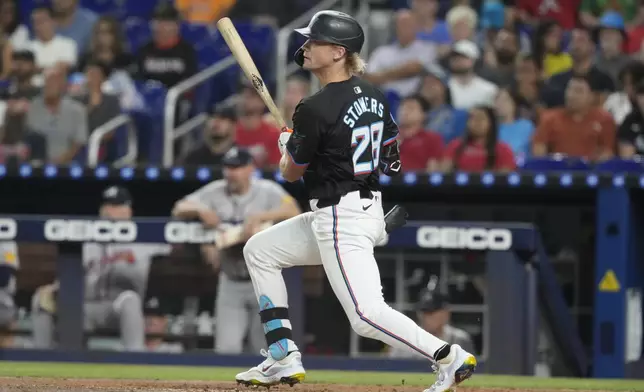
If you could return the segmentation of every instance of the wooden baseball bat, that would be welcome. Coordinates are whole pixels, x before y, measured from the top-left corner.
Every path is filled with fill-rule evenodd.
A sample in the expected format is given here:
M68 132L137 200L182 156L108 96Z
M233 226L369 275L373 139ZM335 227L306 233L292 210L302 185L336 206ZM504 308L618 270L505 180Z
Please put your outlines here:
M244 224L239 224L223 230L216 231L214 240L216 245L218 249L225 249L231 247L240 243L243 241L244 229ZM265 222L259 226L259 232L273 225L273 222Z
M228 17L224 17L217 22L217 27L225 40L234 57L246 76L252 84L254 88L260 96L278 125L283 130L288 129L283 117L273 100L257 68L239 34L231 21Z

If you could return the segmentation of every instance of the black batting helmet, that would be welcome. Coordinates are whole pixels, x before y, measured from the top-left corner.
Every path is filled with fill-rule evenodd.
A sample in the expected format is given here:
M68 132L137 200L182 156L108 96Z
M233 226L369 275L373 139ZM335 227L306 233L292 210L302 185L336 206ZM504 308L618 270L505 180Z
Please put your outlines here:
M316 41L327 42L345 47L349 53L360 53L364 42L364 31L358 22L348 14L336 11L326 10L315 14L307 27L294 30L307 38ZM299 48L295 55L295 62L302 67L304 61L303 54L303 49Z

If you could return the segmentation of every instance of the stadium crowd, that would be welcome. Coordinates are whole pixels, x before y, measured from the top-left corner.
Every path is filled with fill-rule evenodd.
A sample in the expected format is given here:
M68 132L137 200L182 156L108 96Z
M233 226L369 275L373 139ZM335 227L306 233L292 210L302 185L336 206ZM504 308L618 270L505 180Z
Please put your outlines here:
M457 170L513 170L528 158L559 154L595 162L617 157L629 159L641 155L644 145L641 133L644 96L642 45L644 38L644 6L633 0L512 0L458 1L420 0L390 1L388 5L394 14L391 38L367 55L368 68L364 77L380 86L386 92L399 127L404 169L410 171ZM28 9L14 0L1 0L0 12L3 35L1 46L0 162L43 161L62 164L86 159L85 146L92 131L122 113L133 114L154 110L143 85L152 82L169 89L207 66L200 58L204 42L185 26L206 26L212 33L216 19L227 15L277 27L291 20L312 2L295 0L279 2L281 7L266 7L266 2L177 0L175 4L149 1L150 35L138 34L136 40L124 32L132 30L133 18L92 11L77 0L57 0ZM252 88L243 85L232 92L240 99L214 102L200 139L185 144L174 156L180 164L220 165L223 154L234 145L250 148L259 167L273 169L279 160L276 143L279 131ZM294 74L288 81L281 109L289 120L298 102L312 91L307 74ZM196 112L194 91L187 91L178 101L175 117L176 126L186 121ZM117 156L117 130L104 137L99 154L102 162L113 162ZM140 141L145 141L146 123L137 123ZM149 152L139 151L139 162L152 160Z

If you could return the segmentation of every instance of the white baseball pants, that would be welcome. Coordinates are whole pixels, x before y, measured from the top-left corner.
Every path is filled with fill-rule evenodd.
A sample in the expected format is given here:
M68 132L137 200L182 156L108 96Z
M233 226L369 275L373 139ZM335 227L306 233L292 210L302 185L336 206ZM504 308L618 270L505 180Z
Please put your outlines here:
M379 192L374 192L374 199L361 199L358 191L345 195L337 205L318 209L315 200L310 201L312 211L294 217L256 234L245 244L244 253L257 298L268 296L275 307L288 307L287 291L281 272L283 268L305 265L323 265L331 286L346 313L354 331L361 336L379 340L396 348L411 350L429 359L446 343L422 329L411 319L387 305L384 300L378 266L374 257L374 246L383 242L386 237L382 200ZM295 343L289 340L288 351L298 350Z

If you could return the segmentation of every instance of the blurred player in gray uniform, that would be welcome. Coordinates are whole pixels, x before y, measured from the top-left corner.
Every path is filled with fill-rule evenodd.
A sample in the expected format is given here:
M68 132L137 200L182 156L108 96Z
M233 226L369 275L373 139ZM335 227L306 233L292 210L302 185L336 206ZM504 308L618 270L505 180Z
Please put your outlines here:
M465 331L455 327L450 324L451 313L449 309L449 296L440 293L436 289L436 280L432 280L429 284L420 294L420 298L416 307L418 322L421 327L428 332L450 344L458 344L465 350L471 353L476 352L471 336ZM413 351L397 348L392 348L388 355L393 358L412 358L423 359L426 358Z
M295 200L278 184L270 180L253 178L255 168L251 154L246 149L234 147L223 157L224 179L213 181L177 202L173 210L173 216L185 219L198 219L205 225L240 237L230 241L233 245L224 248L220 245L201 247L204 258L216 268L220 269L218 290L215 307L215 352L233 354L243 353L243 342L248 333L248 352L256 352L266 346L264 334L259 315L259 307L243 255L243 247L247 239L267 225L290 218L299 214L300 210ZM243 226L241 233L235 230Z
M15 276L16 272L19 268L19 263L16 243L12 241L0 242L0 348L12 346L12 337L9 333L14 326L16 315L16 310L14 302L14 298L16 287L16 281Z
M116 328L120 330L123 349L129 351L145 351L144 337L145 331L142 300L145 294L151 258L156 255L169 253L171 249L167 244L99 243L84 243L83 248L83 264L85 268L85 304L84 309L85 331L100 328ZM37 289L32 299L34 347L39 348L53 348L54 318L56 307L55 295L58 287L58 281L53 284ZM130 220L132 216L132 199L127 189L114 186L103 191L100 218L116 220Z

